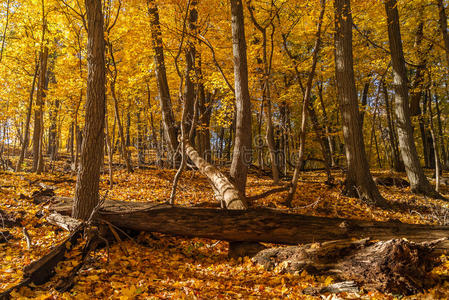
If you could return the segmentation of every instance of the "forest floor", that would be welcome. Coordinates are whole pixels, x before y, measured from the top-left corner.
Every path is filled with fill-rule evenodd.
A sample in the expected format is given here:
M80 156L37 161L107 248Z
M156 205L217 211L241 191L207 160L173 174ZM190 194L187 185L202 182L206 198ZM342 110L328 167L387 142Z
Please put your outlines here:
M57 266L56 275L50 282L41 286L21 289L12 293L13 298L62 299L88 299L101 298L124 299L237 299L279 299L283 298L302 299L321 299L303 293L304 289L310 287L322 287L333 282L334 278L309 275L305 271L299 274L283 274L276 271L267 271L247 258L235 260L227 257L228 243L205 239L188 239L157 234L141 234L132 241L128 240L109 246L109 257L106 248L97 251L78 274L75 285L69 292L60 293L53 289L57 280L68 273L79 261L71 258ZM5 243L0 243L0 292L18 283L21 279L23 267L44 255L48 250L66 237L67 233L47 222L44 217L48 212L44 204L37 205L29 198L33 192L39 189L35 184L41 182L56 187L55 195L70 197L74 192L74 177L56 171L42 174L0 172L0 213L13 215L19 218L17 226L3 229L0 218L0 231L8 230L12 237ZM380 187L381 194L395 205L389 210L378 209L360 200L341 196L341 186L329 187L324 184L324 173L319 171L303 172L291 212L311 215L384 221L397 220L406 223L449 224L449 203L411 194L408 188ZM131 201L156 201L165 202L169 197L174 170L159 170L155 169L137 170L130 175L123 170L114 171L115 186L107 195L108 199ZM177 205L215 206L213 193L205 177L195 171L187 171L181 178L178 189ZM254 173L249 176L247 190L249 197L254 197L275 188L268 177L262 177ZM358 293L344 293L322 297L326 299L388 299L403 298L399 295L390 295L363 289ZM449 299L449 283L445 282L422 294L406 297L406 299ZM251 202L253 206L285 208L282 204L287 192L283 191ZM432 271L438 274L449 275L449 259L442 257L442 265ZM101 181L101 195L105 194L108 189L108 175L104 174ZM32 244L29 250L23 232L23 227L27 228ZM442 193L449 197L449 187L443 186ZM342 175L340 171L333 174L342 181ZM375 175L386 175L385 171L374 171Z

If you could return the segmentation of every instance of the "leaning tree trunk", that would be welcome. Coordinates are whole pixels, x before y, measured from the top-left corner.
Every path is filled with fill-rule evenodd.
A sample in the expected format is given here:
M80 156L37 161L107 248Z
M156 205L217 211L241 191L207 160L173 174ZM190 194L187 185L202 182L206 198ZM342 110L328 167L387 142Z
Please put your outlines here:
M25 123L25 128L24 130L22 146L19 158L16 167L15 171L20 172L25 156L26 151L28 147L29 141L29 132L31 116L34 92L39 66L36 62L35 70L32 83L29 97L29 101L27 111L27 115Z
M346 186L345 188L347 195L361 198L380 206L386 206L386 201L380 194L372 178L366 156L363 137L354 77L352 45L352 18L349 0L335 0L335 61L337 88L339 102L341 111L348 169L346 176Z
M85 0L86 11L88 30L88 38L87 51L88 65L87 94L85 108L85 124L84 128L79 170L76 184L75 197L72 214L73 217L85 220L89 218L91 213L99 201L99 189L100 169L103 162L104 125L105 117L105 45L103 23L102 5L101 0Z
M185 150L187 155L203 175L205 175L209 180L211 184L214 191L216 198L222 203L222 207L230 210L235 209L246 209L248 206L245 200L234 185L229 181L229 179L216 168L211 164L201 157L197 151L190 145L189 141L185 137Z
M413 192L422 194L433 197L441 197L430 184L424 173L420 164L414 140L409 108L409 92L407 74L402 46L401 36L399 24L399 17L396 0L386 0L385 4L387 19L389 40L393 71L393 83L395 91L395 112L397 119L397 129L401 155L403 160L408 178Z
M236 103L236 127L234 148L230 172L231 178L242 197L244 197L247 177L248 167L251 163L252 149L251 114L251 105L248 84L248 74L246 50L246 43L245 36L243 7L242 0L230 0L231 5L232 27L233 54L234 60L235 93Z
M325 0L321 0L321 7L315 43L313 51L312 66L308 77L307 84L305 89L302 108L302 112L300 134L300 144L299 148L298 161L295 167L293 178L291 184L286 201L287 206L291 206L292 201L298 184L300 168L303 166L305 151L305 147L307 124L307 113L311 112L310 102L311 94L312 87L315 74L316 67L318 60L318 55L320 50L321 44L321 31L325 10Z
M166 140L175 158L175 152L178 147L177 135L176 132L174 115L173 113L165 66L162 36L160 25L158 8L155 0L147 0L149 14L151 19L150 23L151 25L151 32L153 43L153 49L155 53L154 59L155 61L155 70L159 94L160 105L162 114L162 118Z

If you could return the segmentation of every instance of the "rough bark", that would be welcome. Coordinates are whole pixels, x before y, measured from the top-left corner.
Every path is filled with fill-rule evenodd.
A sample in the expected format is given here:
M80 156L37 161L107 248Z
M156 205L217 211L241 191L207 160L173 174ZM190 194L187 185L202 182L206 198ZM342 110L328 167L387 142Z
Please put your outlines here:
M89 217L92 211L99 201L99 187L100 169L103 162L104 125L105 117L105 44L103 26L103 22L102 5L100 0L85 0L88 30L88 41L87 48L88 68L87 89L85 111L86 111L80 162L75 192L75 198L72 215L73 217L85 220Z
M437 2L438 7L439 11L439 25L442 35L445 47L446 61L446 62L449 67L449 37L447 25L447 17L445 9L443 2L443 0L436 0Z
M106 200L102 208L98 213L98 217L106 220L119 227L140 231L158 232L189 237L199 237L230 241L267 242L272 243L291 244L320 242L355 238L359 239L368 237L379 240L388 240L394 238L406 238L415 242L420 242L447 237L449 226L439 226L406 224L396 221L386 222L320 217L286 213L286 211L261 208L242 210L231 210L208 208L198 208L178 207L160 203L142 202L133 202ZM69 214L73 200L69 198L63 198L51 205L51 209L62 214ZM446 244L441 247L447 248Z
M352 45L352 19L349 0L335 0L334 4L335 12L335 58L337 90L342 118L345 147L348 170L346 175L345 190L347 195L358 197L379 206L386 206L385 201L379 192L372 178L366 156L360 118L359 105L356 92L354 77Z
M48 138L48 153L52 161L54 161L57 159L58 147L58 129L57 125L58 117L60 102L57 98L52 105L52 109L50 109L49 114L50 124Z
M433 197L441 197L430 184L424 173L420 164L413 135L413 130L411 124L409 105L409 92L407 74L402 46L401 34L399 24L399 17L396 0L387 0L385 3L387 17L389 41L393 71L393 82L395 93L395 110L400 151L411 186L413 192L422 194Z
M244 197L247 177L248 168L251 163L252 151L251 113L251 105L248 84L248 74L244 22L243 5L241 0L230 0L231 5L232 27L233 54L234 66L235 89L236 107L236 126L234 147L230 173L231 179L234 183L240 194Z
M334 241L321 244L316 243L299 246L267 249L259 252L252 260L270 270L274 269L278 272L300 273L305 270L310 274L321 275L331 275L338 281L352 281L357 285L370 289L376 289L383 292L398 294L415 294L431 287L438 283L438 278L431 274L432 268L442 263L439 258L442 252L435 249L443 241L439 240L423 243L415 243L402 239L394 239L387 241L376 242L366 239L355 241Z
M178 146L174 115L173 113L165 66L163 45L162 40L162 36L159 19L159 14L157 5L154 0L147 0L149 14L151 19L150 22L151 32L153 43L153 49L155 53L154 57L155 63L155 71L159 93L159 97L165 136L170 148L172 152L175 152Z
M43 112L45 93L44 89L45 85L47 69L48 47L43 47L40 56L40 61L38 83L38 87L36 101L36 105L34 117L33 145L33 171L39 173L43 171L42 143L43 131Z

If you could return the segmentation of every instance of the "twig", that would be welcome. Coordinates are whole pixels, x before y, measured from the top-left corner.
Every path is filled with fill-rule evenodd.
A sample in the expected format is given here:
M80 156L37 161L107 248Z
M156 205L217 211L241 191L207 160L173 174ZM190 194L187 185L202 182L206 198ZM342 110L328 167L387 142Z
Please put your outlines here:
M26 228L27 227L23 227L23 234L26 240L27 244L27 249L30 250L32 245L32 241L30 236Z

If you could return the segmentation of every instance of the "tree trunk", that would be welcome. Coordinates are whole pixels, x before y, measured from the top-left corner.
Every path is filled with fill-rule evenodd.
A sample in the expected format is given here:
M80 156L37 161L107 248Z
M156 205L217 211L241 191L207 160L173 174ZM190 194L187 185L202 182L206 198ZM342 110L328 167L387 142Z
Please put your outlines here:
M144 164L145 162L145 157L144 138L144 134L142 126L141 115L141 110L139 107L137 113L136 111L137 129L137 140L138 160L138 164L139 166Z
M36 105L34 122L33 141L33 171L40 173L43 171L43 167L44 161L42 155L42 141L44 128L43 127L43 109L44 105L45 91L44 92L46 77L47 67L48 51L48 47L43 47L40 57L40 62L38 83L38 87L36 101Z
M16 167L15 171L19 172L21 171L21 167L23 163L28 146L29 142L29 131L33 101L33 97L35 88L36 80L39 68L39 65L36 63L34 75L29 96L29 101L27 111L27 115L25 123L25 128L24 130L22 146L19 158Z
M439 23L445 47L446 61L446 62L449 67L449 37L447 25L447 16L446 14L444 5L443 0L436 0L437 2L438 7L439 11Z
M105 138L108 154L108 159L109 179L109 186L111 190L113 186L113 153L110 135L109 128L109 124L107 114L105 116Z
M444 142L443 129L441 117L441 113L439 105L439 99L438 95L435 94L435 105L437 117L438 131L438 136L440 143L441 141L442 162L442 167L443 169L447 169L448 165L448 157L446 151L445 143Z
M116 90L117 68L114 56L112 43L108 39L107 41L109 53L112 63L111 62L112 69L108 69L111 76L110 83L110 89L111 93L114 103L114 108L115 116L117 123L119 131L121 150L122 157L125 162L128 173L132 173L133 169L131 165L131 158L128 152L127 146L127 142L124 131L120 116L118 104L118 100L116 94Z
M155 61L155 71L159 93L159 97L165 136L170 149L173 154L178 147L177 135L175 125L175 121L171 101L167 78L164 58L164 54L161 29L160 26L158 8L155 0L147 0L148 10L150 16L151 32L153 44L153 49L155 53L154 59Z
M410 117L409 104L409 95L407 73L403 52L399 22L399 17L396 0L386 0L385 4L387 19L390 49L393 69L393 81L395 92L395 111L398 124L397 129L401 155L403 160L408 178L410 182L412 191L418 193L433 197L441 197L430 184L424 173L420 164L414 140Z
M275 28L274 29L273 20L265 20L263 26L257 21L254 15L254 8L251 3L251 1L248 1L248 7L251 19L257 30L259 30L262 36L262 56L263 68L261 84L262 82L262 103L265 109L263 116L265 117L266 131L266 139L268 148L270 155L272 173L273 183L278 185L279 181L279 163L277 157L277 153L274 138L274 131L272 119L270 81L272 56L274 49L273 37ZM268 57L267 50L267 30L270 26L272 27L271 40L272 38L271 45L272 45L270 58Z
M321 0L321 7L317 31L315 37L316 38L312 56L312 64L304 94L302 106L301 126L300 131L300 144L299 148L298 161L295 167L294 174L292 179L291 184L286 201L287 206L290 206L294 196L299 178L299 173L301 169L304 165L305 148L307 124L307 113L311 114L310 113L313 108L311 110L311 102L310 104L311 93L316 67L318 60L318 55L320 50L321 44L321 31L325 10L325 0ZM312 110L312 115L314 112ZM298 78L299 81L299 75Z
M232 27L233 54L234 60L235 93L236 103L236 128L234 148L230 172L231 178L242 197L244 197L246 184L248 167L251 163L252 151L251 112L251 105L248 84L248 75L245 34L244 25L244 18L242 0L230 0L231 5Z
M185 151L188 156L203 175L205 175L209 180L215 193L216 198L221 202L223 208L230 210L237 209L246 209L248 206L243 196L239 192L235 185L230 182L228 178L224 175L216 168L201 157L198 153L190 144L186 139L185 144Z
M331 135L332 132L330 124L327 116L326 107L324 103L323 90L323 85L321 81L318 85L318 89L320 102L323 112L323 120L325 128L325 131L327 139L327 144L326 148L329 149L330 161L330 166L334 168L337 164L334 158L335 148L335 140Z
M392 157L394 170L397 172L402 172L406 170L400 156L397 138L395 132L396 132L393 120L392 111L392 106L389 99L387 87L385 81L382 81L382 85L384 98L386 107L386 112L388 127L389 138L390 142L390 146L392 150Z
M369 90L370 81L369 83L370 77L369 75L368 80L369 81L364 84L364 88L362 94L361 104L362 108L361 115L361 126L363 130L363 128L364 121L366 106L367 106L367 102Z
M348 169L346 176L345 191L347 195L360 198L368 201L380 206L386 206L386 202L380 194L372 178L366 156L360 118L359 105L357 97L354 76L352 46L352 18L349 0L335 0L335 55L336 77L338 97L342 116L343 131Z
M130 160L130 156L127 149L126 144L126 140L124 131L120 118L120 116L118 104L118 100L115 93L115 82L111 81L110 86L112 97L114 101L114 106L115 118L118 126L118 130L120 139L120 148L122 157L125 162L128 173L132 173L133 171Z
M100 0L85 0L86 11L88 30L88 43L87 48L88 68L87 91L85 110L85 123L83 135L84 135L81 152L80 165L77 178L75 194L75 200L73 206L72 217L87 220L95 207L99 201L99 189L100 169L103 162L103 153L105 110L105 47L103 25L102 5Z
M440 170L441 162L440 164L439 145L439 141L436 132L433 120L432 105L432 100L430 91L431 90L427 91L428 99L429 120L430 126L430 131L433 143L433 147L435 162L435 189L438 193L439 192L440 184Z
M57 148L58 142L57 144L58 133L57 122L59 109L60 101L56 98L53 105L53 109L50 109L49 114L50 124L48 138L48 153L52 161L55 161L57 158L58 146Z
M158 232L189 237L199 237L230 241L243 241L288 244L309 243L351 239L370 238L377 240L388 240L394 238L406 238L415 242L420 242L442 238L446 238L449 226L423 225L407 224L399 222L384 222L310 216L290 213L272 209L260 208L241 210L229 210L210 208L201 208L175 207L158 203L106 200L102 208L98 213L99 218L106 220L123 229L130 229L140 231ZM62 214L69 214L73 199L63 198L53 204L51 209ZM449 241L445 244L449 246Z

